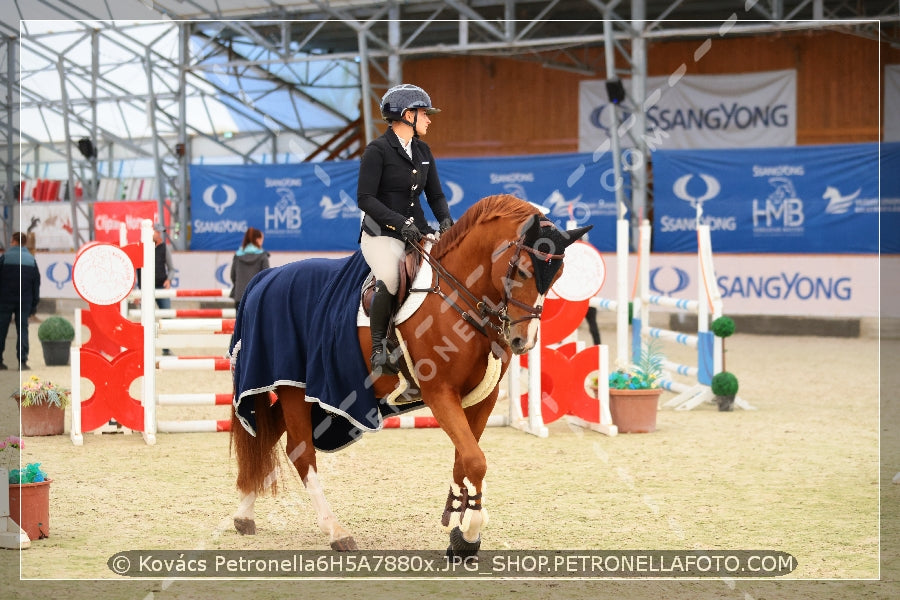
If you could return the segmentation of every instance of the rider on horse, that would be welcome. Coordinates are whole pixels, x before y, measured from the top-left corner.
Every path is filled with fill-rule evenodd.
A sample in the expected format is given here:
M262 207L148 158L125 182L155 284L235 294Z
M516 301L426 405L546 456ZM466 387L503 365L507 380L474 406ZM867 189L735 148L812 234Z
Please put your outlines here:
M432 106L430 96L422 88L409 84L402 84L390 88L381 99L381 115L390 126L382 136L369 143L361 159L357 192L358 206L364 213L359 240L361 251L376 279L375 292L370 309L370 326L372 342L372 372L397 373L397 367L387 343L387 334L400 281L399 264L408 243L417 242L426 234L435 232L428 224L420 201L421 191L425 191L427 201L443 232L453 224L430 147L418 137L426 134L431 115L441 111Z

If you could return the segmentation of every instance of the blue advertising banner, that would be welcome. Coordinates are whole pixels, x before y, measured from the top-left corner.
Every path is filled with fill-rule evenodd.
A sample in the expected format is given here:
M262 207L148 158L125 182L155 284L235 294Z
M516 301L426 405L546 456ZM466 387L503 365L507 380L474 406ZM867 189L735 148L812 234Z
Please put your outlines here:
M881 228L880 232L881 252L885 254L900 254L900 142L894 142L881 144L881 163L880 167L881 185Z
M575 221L577 226L594 225L593 229L587 234L586 240L602 251L615 251L615 224L616 214L615 183L611 154L594 163L591 153L496 158L438 159L439 172L453 217L457 218L471 205L486 196L508 193L549 210L547 215L560 229L566 229L569 221ZM626 178L620 185L629 185Z
M698 206L702 211L701 221L710 226L712 246L718 253L823 253L838 254L878 252L879 186L878 144L859 144L773 148L656 151L653 155L654 191L653 250L659 252L696 252L696 219Z
M191 172L191 250L236 250L247 227L256 227L265 233L264 248L275 251L352 251L356 249L361 214L355 201L359 161L342 161L281 165L215 166L192 165ZM438 160L439 173L452 216L457 219L475 202L488 195L508 193L548 209L548 216L563 229L571 219L578 225L594 224L588 240L600 251L615 250L615 183L611 156L606 156L595 162L591 154L561 154L519 157ZM433 216L426 206L425 214L433 222ZM628 185L627 179L619 184Z
M274 165L210 166L193 165L190 170L191 180L191 250L237 250L248 226L256 227L264 233L264 248L275 251L356 250L359 230L360 212L356 204L356 187L359 161L341 161L327 163Z

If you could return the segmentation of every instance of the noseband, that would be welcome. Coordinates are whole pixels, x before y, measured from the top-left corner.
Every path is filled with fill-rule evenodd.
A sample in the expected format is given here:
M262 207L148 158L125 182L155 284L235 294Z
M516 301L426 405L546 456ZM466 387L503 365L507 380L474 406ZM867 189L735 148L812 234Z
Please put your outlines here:
M524 234L516 240L508 243L497 255L515 246L516 250L509 262L500 303L495 307L486 299L479 300L465 285L449 272L417 243L412 244L416 250L431 266L435 274L435 283L433 287L425 289L411 289L410 292L428 292L437 294L460 314L464 320L483 335L488 336L487 328L493 329L508 339L511 328L515 324L532 319L541 317L542 306L531 306L517 300L510 295L511 286L522 252L532 254L532 260L548 261L563 258L563 254L552 254L539 251L527 245ZM527 314L523 317L512 321L508 314L508 308L510 304L524 310ZM441 289L441 278L445 279L452 291L450 296ZM478 320L472 315L473 311L479 315ZM461 300L465 307L457 303L456 299Z

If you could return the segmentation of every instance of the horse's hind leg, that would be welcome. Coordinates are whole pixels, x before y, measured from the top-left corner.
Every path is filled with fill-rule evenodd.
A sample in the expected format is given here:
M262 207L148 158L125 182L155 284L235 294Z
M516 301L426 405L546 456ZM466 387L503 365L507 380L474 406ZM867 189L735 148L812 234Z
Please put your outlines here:
M244 400L254 404L256 415L256 435L252 436L246 431L233 411L231 425L231 447L237 458L238 468L237 487L241 495L238 508L233 517L235 529L241 534L251 535L256 533L254 506L258 494L270 488L274 492L277 487L278 465L276 445L285 429L280 404L271 405L268 394L260 394Z
M282 404L287 431L287 445L286 449L289 458L297 470L310 496L311 502L316 511L319 528L327 535L332 549L338 551L357 550L357 545L349 531L338 521L325 497L323 488L317 474L315 449L313 443L311 416L311 404L306 402L304 389L285 386L279 389L279 398Z
M257 495L255 491L247 493L241 492L238 508L233 517L235 529L239 533L243 535L255 535L256 531L254 508Z

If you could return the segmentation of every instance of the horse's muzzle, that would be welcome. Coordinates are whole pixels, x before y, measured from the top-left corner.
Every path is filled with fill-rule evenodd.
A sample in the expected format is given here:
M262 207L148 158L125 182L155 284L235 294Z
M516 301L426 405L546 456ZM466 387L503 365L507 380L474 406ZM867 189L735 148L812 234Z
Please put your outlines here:
M513 337L509 342L510 348L514 354L519 355L527 353L535 344L529 342L528 338L517 337Z

